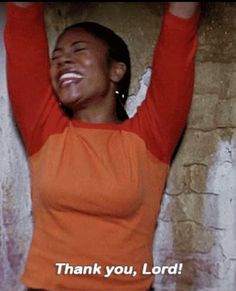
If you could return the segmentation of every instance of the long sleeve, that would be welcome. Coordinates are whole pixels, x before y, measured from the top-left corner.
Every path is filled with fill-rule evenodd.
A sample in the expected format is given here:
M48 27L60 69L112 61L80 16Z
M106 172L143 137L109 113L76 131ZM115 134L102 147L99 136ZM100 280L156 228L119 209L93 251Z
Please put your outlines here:
M7 54L7 76L9 93L14 115L26 146L29 153L32 153L37 145L42 142L41 138L45 138L47 134L43 132L45 124L53 120L54 124L58 123L62 116L62 112L59 107L56 100L53 95L50 83L49 68L48 43L44 25L43 8L43 3L36 3L26 8L19 7L11 3L7 3L7 20L4 33L5 42Z
M152 75L146 98L138 110L137 114L127 122L127 127L131 127L132 131L140 135L145 141L150 151L161 161L169 163L174 150L185 126L191 104L194 81L194 62L197 45L197 27L199 15L199 10L189 19L178 18L166 10L164 17L160 34L154 53L154 57L152 67Z

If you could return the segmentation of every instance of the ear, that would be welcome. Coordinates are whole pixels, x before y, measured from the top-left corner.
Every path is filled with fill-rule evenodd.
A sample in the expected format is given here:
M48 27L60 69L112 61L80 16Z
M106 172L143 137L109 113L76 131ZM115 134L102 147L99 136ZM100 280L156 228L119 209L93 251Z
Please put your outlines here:
M121 62L113 61L111 65L110 72L110 80L114 82L114 83L118 83L123 77L124 76L127 69L126 65L124 64L126 63Z

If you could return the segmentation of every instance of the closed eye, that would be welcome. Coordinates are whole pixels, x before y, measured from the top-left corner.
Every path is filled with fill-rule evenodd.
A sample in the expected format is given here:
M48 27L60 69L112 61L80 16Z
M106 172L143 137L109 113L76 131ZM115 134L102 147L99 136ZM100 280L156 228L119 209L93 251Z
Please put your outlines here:
M54 61L58 59L59 57L60 56L55 56L50 59L53 61Z
M84 48L78 48L73 50L74 53L83 51L84 50L86 49Z

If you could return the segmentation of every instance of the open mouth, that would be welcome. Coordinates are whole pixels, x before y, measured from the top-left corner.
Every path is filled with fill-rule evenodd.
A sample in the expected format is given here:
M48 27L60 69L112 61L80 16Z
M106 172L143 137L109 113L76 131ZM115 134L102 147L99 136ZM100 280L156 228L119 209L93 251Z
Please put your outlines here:
M60 75L59 80L59 85L60 87L64 87L73 83L77 83L84 77L80 74L75 72L68 72L66 73L62 73L64 74Z

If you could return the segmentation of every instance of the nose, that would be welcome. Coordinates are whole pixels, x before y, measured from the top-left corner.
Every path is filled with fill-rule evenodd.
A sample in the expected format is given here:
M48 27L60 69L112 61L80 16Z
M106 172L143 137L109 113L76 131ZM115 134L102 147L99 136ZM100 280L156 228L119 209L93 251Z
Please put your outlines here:
M64 54L57 58L59 59L56 60L56 64L58 67L63 66L68 64L72 64L73 63L73 59L70 53L65 53L67 54Z

